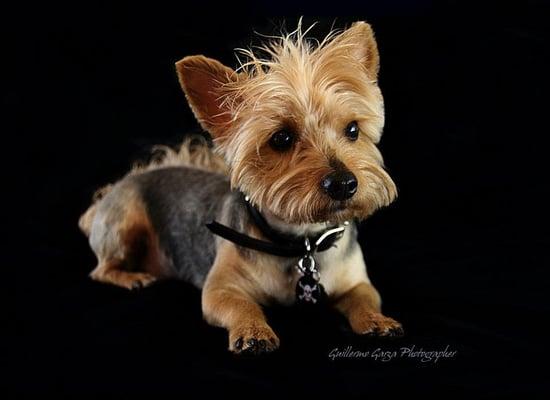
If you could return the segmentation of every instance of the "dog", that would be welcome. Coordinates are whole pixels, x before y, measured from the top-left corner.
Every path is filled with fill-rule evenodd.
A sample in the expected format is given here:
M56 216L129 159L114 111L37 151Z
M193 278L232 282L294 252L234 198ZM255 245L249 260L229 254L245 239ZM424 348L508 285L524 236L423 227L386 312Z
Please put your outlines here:
M261 48L264 58L250 50L242 50L248 59L235 70L202 55L185 57L175 64L179 81L189 104L200 125L212 138L213 148L204 140L193 137L184 141L179 150L166 149L149 164L133 169L120 181L101 190L79 223L98 259L97 267L91 272L91 279L132 289L145 287L160 279L180 278L202 289L202 310L206 322L228 330L230 352L238 353L265 353L279 348L279 339L266 320L262 307L275 303L286 305L325 303L342 313L355 333L362 335L397 336L404 334L401 324L381 313L381 299L368 277L361 248L357 241L356 223L397 198L396 186L384 168L382 156L377 147L384 123L383 98L378 85L379 55L372 28L367 22L356 22L345 30L331 33L322 41L310 41L300 27L294 32L272 39Z

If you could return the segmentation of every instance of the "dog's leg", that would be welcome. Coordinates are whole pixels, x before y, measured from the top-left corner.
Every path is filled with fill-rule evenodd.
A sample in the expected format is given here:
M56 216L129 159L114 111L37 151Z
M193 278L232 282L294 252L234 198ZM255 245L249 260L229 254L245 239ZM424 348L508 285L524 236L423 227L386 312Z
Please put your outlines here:
M364 334L386 336L397 336L402 335L401 325L396 321L381 314L381 301L379 293L371 283L368 277L363 255L359 244L353 244L341 263L336 265L325 274L325 279L328 279L327 286L333 306L346 317L353 331L358 334Z
M216 288L209 288L203 292L203 311L205 318L210 324L226 328L229 334L229 350L235 353L260 353L269 352L276 349L279 345L279 339L268 324L262 310L259 305L246 295L234 289L220 287Z
M216 260L208 276L202 291L202 306L204 317L210 324L228 329L229 336L229 350L235 353L251 353L255 354L273 351L279 346L279 339L268 324L261 307L255 300L254 293L257 289L246 272L246 261L241 259L233 245L222 244L218 250Z
M102 210L103 214L98 217L104 222L94 225L91 235L91 242L98 259L98 266L91 272L90 277L95 280L131 289L137 289L150 285L159 278L167 275L168 271L165 260L159 246L158 239L143 205L139 199L127 195L124 199L124 207L113 207Z
M353 287L337 298L334 304L335 308L341 312L348 320L353 331L358 334L366 334L376 336L402 336L403 332L401 324L391 318L385 316L381 313L380 304L380 298L377 291L370 283L362 282Z

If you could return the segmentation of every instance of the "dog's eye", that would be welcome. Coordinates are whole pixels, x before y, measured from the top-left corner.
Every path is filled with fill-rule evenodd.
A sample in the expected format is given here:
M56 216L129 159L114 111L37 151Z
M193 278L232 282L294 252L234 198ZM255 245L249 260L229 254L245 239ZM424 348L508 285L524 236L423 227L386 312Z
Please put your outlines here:
M359 127L357 122L356 121L352 121L346 126L345 130L345 134L350 140L354 141L358 139L359 131Z
M269 143L272 148L277 151L283 152L289 150L292 146L294 142L295 138L294 134L288 130L284 129L274 133L270 138Z

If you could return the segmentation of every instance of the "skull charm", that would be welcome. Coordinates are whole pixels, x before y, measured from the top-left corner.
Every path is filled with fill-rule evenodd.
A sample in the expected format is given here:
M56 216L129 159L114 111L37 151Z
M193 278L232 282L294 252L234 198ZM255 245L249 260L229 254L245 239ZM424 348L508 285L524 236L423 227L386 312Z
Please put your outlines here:
M321 297L321 288L317 281L309 274L303 276L298 280L296 288L296 298L299 303L312 304L317 304Z

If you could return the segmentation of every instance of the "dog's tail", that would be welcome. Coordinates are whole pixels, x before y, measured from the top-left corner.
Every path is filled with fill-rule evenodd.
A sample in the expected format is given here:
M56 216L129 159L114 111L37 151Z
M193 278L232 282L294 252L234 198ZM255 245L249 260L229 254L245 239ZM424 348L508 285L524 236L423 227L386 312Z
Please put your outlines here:
M78 225L82 232L87 236L91 235L90 234L92 223L96 212L97 206L100 200L108 193L109 193L113 186L111 183L101 188L96 191L93 196L92 205L79 217Z
M154 146L153 153L150 161L145 164L135 164L130 174L140 173L149 170L173 166L184 166L197 168L226 175L228 174L227 165L221 156L213 152L211 140L200 134L192 134L185 138L181 145L176 149L166 146Z
M155 146L150 161L146 163L136 163L128 175L137 174L156 169L173 166L184 166L196 168L216 173L227 175L228 171L227 166L223 158L212 151L212 142L204 136L199 134L194 134L186 137L182 143L177 149L173 149L167 146ZM92 205L87 210L79 219L78 225L82 232L89 237L91 228L98 204L103 197L109 193L114 185L109 184L96 191L93 197Z

